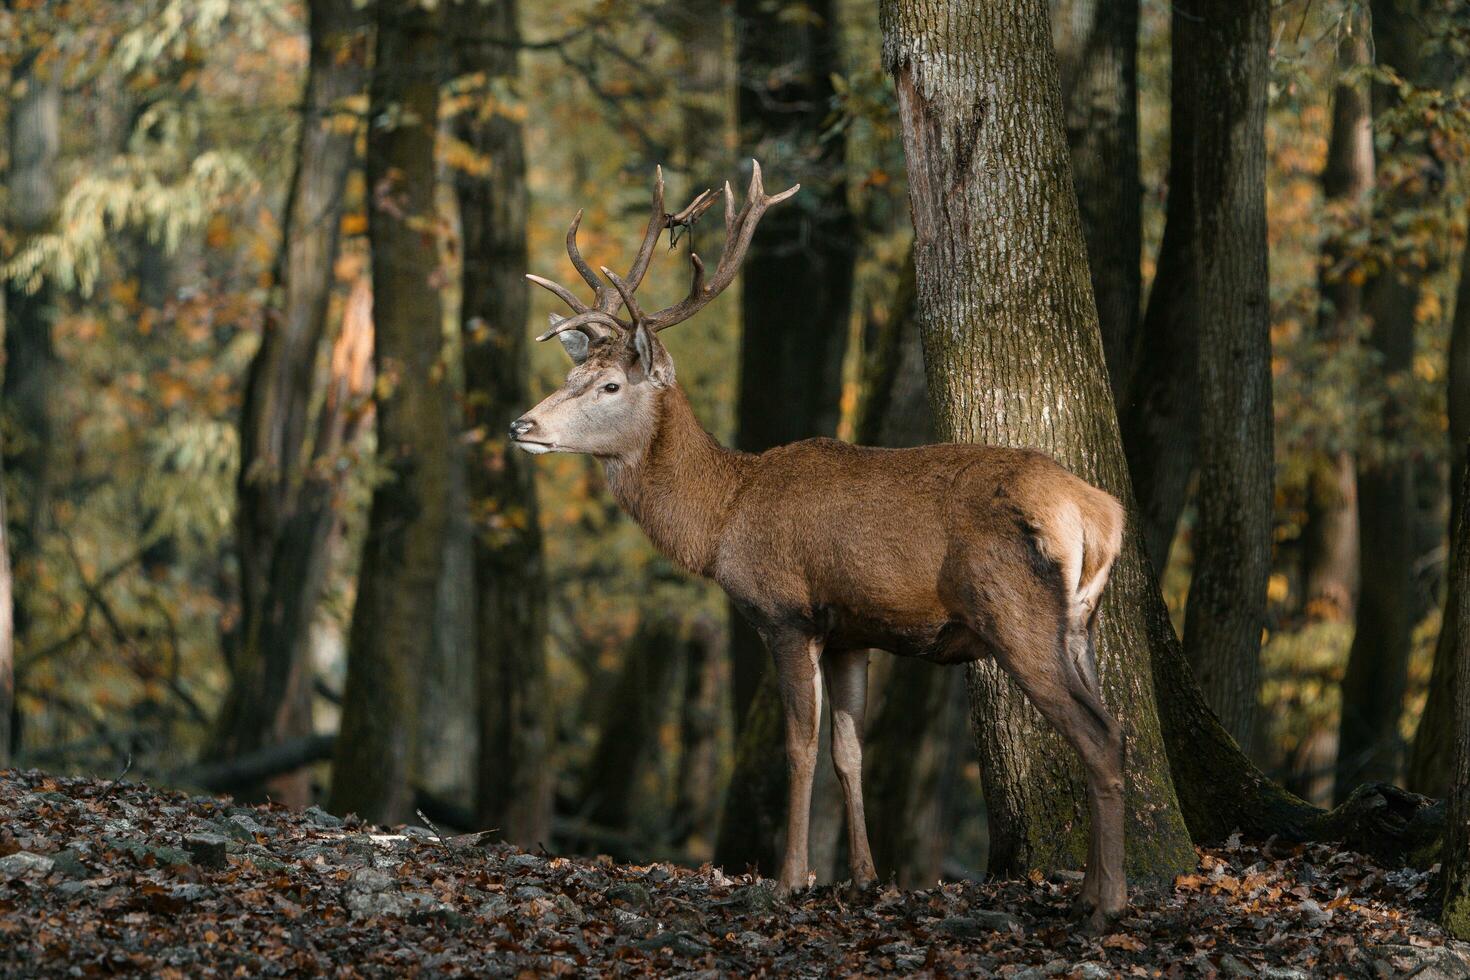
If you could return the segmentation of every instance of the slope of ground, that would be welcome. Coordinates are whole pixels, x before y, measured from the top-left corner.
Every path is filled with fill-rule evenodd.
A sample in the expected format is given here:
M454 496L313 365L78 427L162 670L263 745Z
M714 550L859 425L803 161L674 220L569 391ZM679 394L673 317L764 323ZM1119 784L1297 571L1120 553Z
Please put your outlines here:
M1447 943L1429 915L1433 881L1428 873L1379 869L1356 855L1320 846L1202 850L1199 869L1162 894L1135 890L1132 911L1111 935L1086 937L1065 918L1078 883L1073 875L986 884L954 883L912 893L888 889L854 897L839 889L817 889L788 904L774 901L768 882L715 869L617 865L608 860L553 857L497 845L488 834L446 837L425 829L380 830L313 810L297 813L119 783L0 770L0 975L77 976L120 973L164 976L450 976L589 975L826 976L888 973L1019 977L1198 976L1470 976L1466 947Z

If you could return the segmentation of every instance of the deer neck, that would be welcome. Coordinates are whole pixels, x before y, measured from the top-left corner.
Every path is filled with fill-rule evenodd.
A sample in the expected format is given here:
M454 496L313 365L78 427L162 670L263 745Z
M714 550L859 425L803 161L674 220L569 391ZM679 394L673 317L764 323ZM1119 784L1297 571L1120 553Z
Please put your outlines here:
M621 506L639 523L657 548L689 572L710 575L721 536L750 455L722 447L698 422L683 390L676 383L660 393L653 435L647 447L635 457L616 457L603 460L609 486Z

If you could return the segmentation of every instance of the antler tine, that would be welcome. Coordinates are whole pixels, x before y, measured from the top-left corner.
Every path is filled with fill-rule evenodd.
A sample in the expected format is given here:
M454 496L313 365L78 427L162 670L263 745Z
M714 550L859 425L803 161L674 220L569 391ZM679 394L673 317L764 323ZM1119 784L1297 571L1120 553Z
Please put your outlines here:
M687 226L698 220L712 205L715 199L715 193L710 189L706 189L698 195L681 211L667 218L665 227Z
M553 281L527 272L525 278L551 292L573 309L574 313L581 314L588 312L590 308L564 287Z
M628 310L629 316L633 324L638 324L643 318L643 314L636 301L634 293L635 288L618 276L608 268L604 266L600 269L612 283Z
M661 233L668 223L668 216L663 209L664 197L664 184L661 167L657 165L651 213L644 237L623 287L618 289L625 302L638 289L650 263L654 248Z
M587 310L571 317L560 321L548 331L536 337L537 342L543 342L561 333L571 330L577 330L588 334L594 339L599 339L621 331L631 330L630 326L611 315L600 310ZM605 331L587 329L593 325L609 328Z
M585 282L596 291L600 299L606 286L596 275L590 266L581 255L577 242L577 232L585 211L579 208L569 227L566 237L566 250L574 266Z
M764 192L759 162L753 161L753 169L747 197L739 212L735 214L733 193L727 181L725 188L726 210L726 243L710 282L705 283L703 262L695 255L690 255L694 270L694 279L690 292L684 300L674 306L639 319L648 329L659 331L687 319L711 301L732 282L753 237L756 227L767 208L790 198L800 189L799 183L777 195L767 196Z

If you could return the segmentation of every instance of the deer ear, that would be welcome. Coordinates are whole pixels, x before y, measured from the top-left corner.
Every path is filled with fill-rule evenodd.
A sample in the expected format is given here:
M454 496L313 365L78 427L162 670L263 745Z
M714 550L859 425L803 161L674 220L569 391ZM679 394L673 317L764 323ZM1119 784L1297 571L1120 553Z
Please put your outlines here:
M585 361L588 355L590 344L589 336L578 330L568 330L556 335L574 364L579 365ZM566 319L552 312L549 316L549 324L553 328Z
M664 347L650 331L641 324L636 327L633 337L634 348L640 365L651 382L657 387L667 387L675 382L675 371L672 359Z

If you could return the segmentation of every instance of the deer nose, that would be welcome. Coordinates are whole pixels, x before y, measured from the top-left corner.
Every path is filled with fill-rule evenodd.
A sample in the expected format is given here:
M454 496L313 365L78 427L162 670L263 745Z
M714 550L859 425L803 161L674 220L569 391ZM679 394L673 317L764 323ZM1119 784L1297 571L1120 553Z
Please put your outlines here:
M534 420L531 420L523 416L510 424L509 431L510 439L514 441L520 438L533 429L536 424Z

